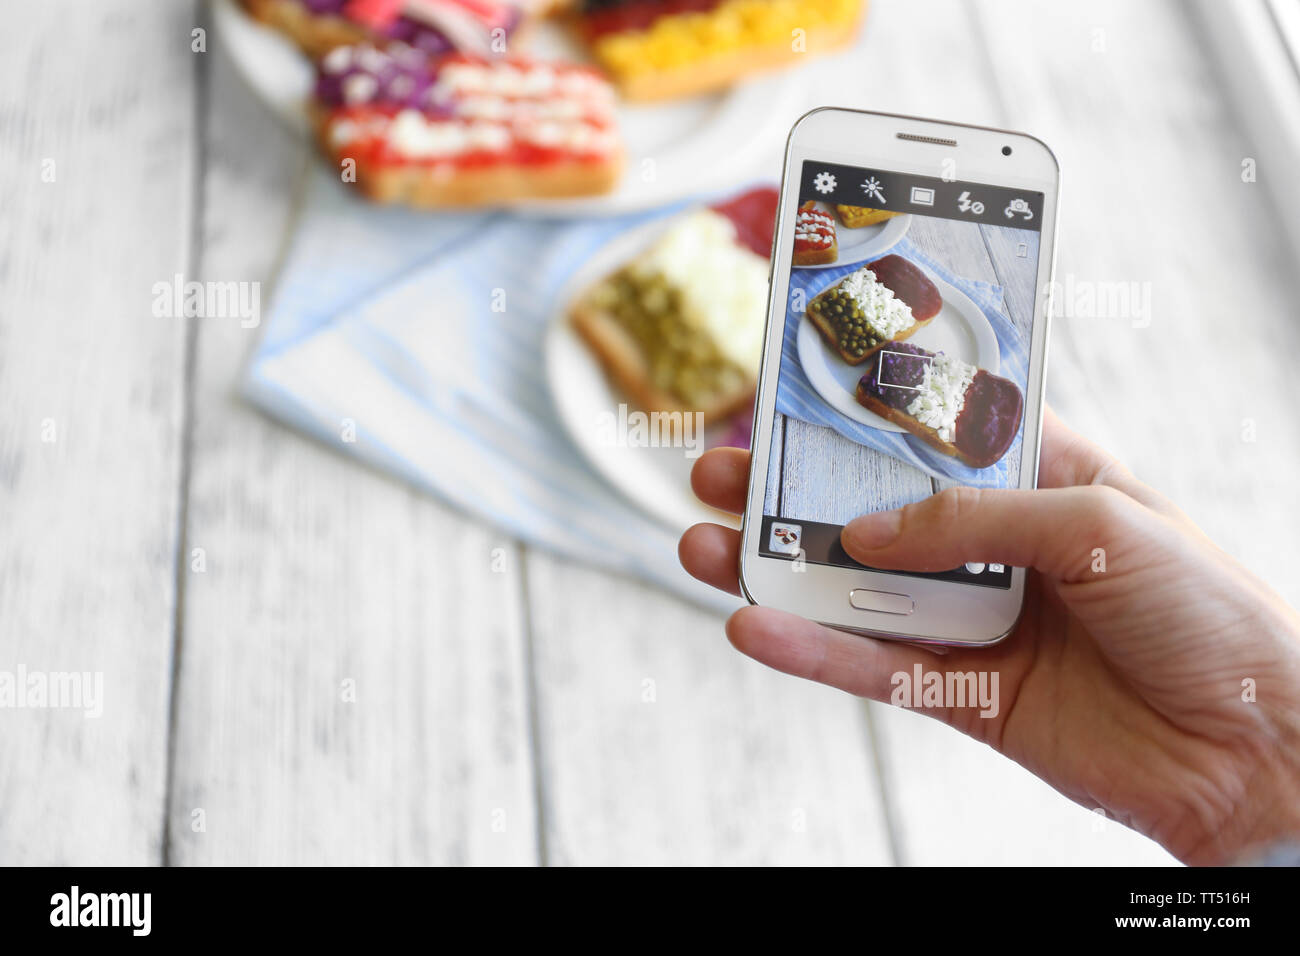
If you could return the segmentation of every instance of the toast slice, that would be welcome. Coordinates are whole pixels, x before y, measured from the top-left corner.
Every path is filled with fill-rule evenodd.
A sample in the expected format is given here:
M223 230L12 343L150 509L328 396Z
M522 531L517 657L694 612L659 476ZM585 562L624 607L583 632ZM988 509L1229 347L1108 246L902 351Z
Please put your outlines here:
M670 389L657 384L649 356L637 340L613 314L588 298L580 301L571 309L570 317L574 328L596 355L609 376L633 401L636 406L645 411L687 414L699 412L707 425L715 423L741 411L753 401L756 383L739 376L734 387L715 390L701 399L688 400Z
M485 59L456 54L431 61L419 53L363 47L338 47L320 62L314 116L321 148L365 196L381 202L402 202L420 208L500 206L522 199L596 195L613 190L620 178L624 155L615 117L613 88L589 68L517 58Z
M875 209L867 207L837 204L835 208L841 222L845 228L853 229L862 228L880 223L901 214L899 212Z
M929 324L942 308L942 299L937 288L914 264L896 255L888 255L865 266L818 294L808 303L806 315L839 356L850 365L862 365L889 343L904 341Z
M707 426L747 408L753 399L761 357L767 294L767 259L753 249L771 243L770 224L766 237L739 230L736 219L752 211L741 202L694 210L679 217L650 248L585 291L570 309L571 324L599 359L611 380L645 412L701 413ZM775 191L762 189L769 204L774 205Z
M367 18L349 10L350 3L312 3L307 0L238 0L251 17L282 32L313 59L320 59L337 47L368 43L378 45L405 44L431 55L440 55L454 51L455 45L445 33L433 25L405 15L400 11L393 11L391 17ZM512 43L518 39L518 31L537 10L518 2L493 11L491 17L484 17L480 27L484 52L493 37L492 29L500 29Z
M870 411L903 428L939 452L959 459L966 465L979 469L991 466L1004 456L1018 434L1023 411L1023 393L1012 381L947 356L907 343L892 343L880 353L871 370L860 379L855 394L857 401Z
M666 101L724 89L748 76L792 65L812 54L830 53L853 43L865 4L860 0L721 0L711 3L668 4L658 0L579 0L575 26L598 63L611 75L623 96L633 102Z
M302 0L240 0L241 4L251 17L284 33L312 59L318 59L336 47L366 42L372 38L364 27L341 16L315 15Z
M824 265L834 263L838 257L838 245L834 219L829 213L821 209L811 200L801 205L797 213L792 260L794 266Z

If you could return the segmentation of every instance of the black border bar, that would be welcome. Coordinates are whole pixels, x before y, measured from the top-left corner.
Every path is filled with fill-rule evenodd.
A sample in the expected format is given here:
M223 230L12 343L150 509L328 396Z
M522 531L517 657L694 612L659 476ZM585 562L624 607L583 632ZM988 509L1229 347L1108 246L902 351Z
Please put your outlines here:
M1036 231L1041 231L1045 195L1040 192L860 167L805 160L801 172L800 203L813 200L831 204L851 205L940 218ZM917 201L929 197L930 205Z
M987 565L981 572L972 572L963 567L947 571L928 573L871 568L852 559L843 548L839 537L844 526L795 518L781 518L763 515L759 551L760 556L794 561L795 555L775 551L770 548L772 524L791 524L800 526L802 539L803 560L809 564L875 571L906 577L948 581L1008 590L1011 583L1011 568L1005 565L1000 572L991 571Z

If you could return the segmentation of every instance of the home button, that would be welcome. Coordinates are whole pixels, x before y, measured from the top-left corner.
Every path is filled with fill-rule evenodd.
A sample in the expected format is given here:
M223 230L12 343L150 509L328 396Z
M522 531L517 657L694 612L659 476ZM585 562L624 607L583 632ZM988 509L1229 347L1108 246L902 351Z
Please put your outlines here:
M900 593L880 591L859 588L851 591L849 595L849 601L852 607L861 610L882 612L891 614L904 615L912 613L914 609L914 600L908 595Z

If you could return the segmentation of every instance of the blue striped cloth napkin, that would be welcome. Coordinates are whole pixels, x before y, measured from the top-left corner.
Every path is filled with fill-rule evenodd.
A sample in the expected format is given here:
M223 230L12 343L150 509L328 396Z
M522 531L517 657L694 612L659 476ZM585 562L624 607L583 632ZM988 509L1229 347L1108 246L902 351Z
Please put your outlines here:
M777 412L806 422L831 428L848 439L899 459L935 477L977 487L1016 486L1017 480L1021 440L1019 433L1005 456L992 467L976 470L949 456L941 454L913 436L880 430L850 419L827 404L808 380L798 356L797 333L802 320L792 316L786 323L783 335L780 384L776 402ZM1004 312L1002 288L990 283L956 276L919 250L911 240L904 238L889 251L919 264L969 296L987 317L999 342L1000 374L1023 388L1027 377L1028 345ZM806 301L863 264L859 263L820 270L794 269L789 286L805 290Z
M279 278L269 320L244 376L243 393L267 413L349 455L391 473L530 544L655 582L705 606L732 610L742 602L695 582L680 568L676 555L677 534L627 501L582 460L555 415L545 380L543 337L564 281L601 245L628 228L681 207L616 219L566 222L495 214L432 215L372 206L347 193L324 169L313 172L300 222Z

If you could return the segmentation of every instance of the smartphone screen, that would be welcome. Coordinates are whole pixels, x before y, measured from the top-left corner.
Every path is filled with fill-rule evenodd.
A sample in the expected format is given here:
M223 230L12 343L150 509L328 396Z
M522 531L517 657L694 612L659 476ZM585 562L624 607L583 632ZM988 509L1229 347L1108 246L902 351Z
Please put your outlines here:
M799 203L784 214L795 218L793 255L774 267L789 271L759 545L760 556L854 569L865 568L848 556L839 542L843 525L861 513L898 508L954 485L1016 489L1021 479L1024 422L1044 205L1043 192L805 159L799 172ZM1003 589L1011 588L1011 568L973 562L943 572L907 575Z

